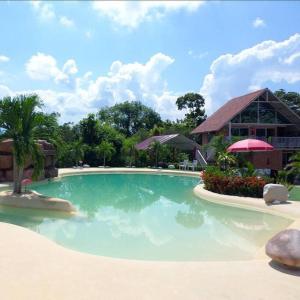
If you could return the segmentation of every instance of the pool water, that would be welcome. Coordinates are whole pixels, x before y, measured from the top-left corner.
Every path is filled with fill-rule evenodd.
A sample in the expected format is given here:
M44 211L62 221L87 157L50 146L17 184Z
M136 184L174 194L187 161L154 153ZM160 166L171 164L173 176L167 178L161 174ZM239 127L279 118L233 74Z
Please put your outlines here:
M80 251L103 256L143 260L186 261L219 260L244 260L253 258L258 250L277 232L291 224L290 220L264 213L214 204L198 198L193 195L193 188L200 182L197 178L178 176L138 174L91 174L62 177L62 179L31 186L34 190L45 195L67 199L73 203L78 211L77 215L67 217L57 213L43 212L37 210L6 208L0 210L0 220L26 227L43 235L66 247Z

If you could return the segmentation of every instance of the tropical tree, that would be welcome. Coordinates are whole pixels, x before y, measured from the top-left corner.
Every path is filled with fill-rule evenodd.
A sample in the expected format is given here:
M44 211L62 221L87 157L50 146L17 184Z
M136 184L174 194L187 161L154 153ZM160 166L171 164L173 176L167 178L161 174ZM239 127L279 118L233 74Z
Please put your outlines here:
M104 141L101 142L99 146L97 146L97 152L98 154L103 156L103 164L105 167L106 161L106 159L110 160L112 156L115 152L115 149L112 143L109 142L104 140Z
M187 112L185 115L185 120L184 120L187 124L189 126L193 128L201 124L206 118L205 109L204 110L205 100L202 95L201 95L197 93L188 93L183 96L179 97L176 101L177 106L179 110L187 110Z
M97 145L99 142L99 134L100 128L99 120L97 120L95 115L93 114L89 114L88 117L81 120L79 125L81 134L82 141L83 143L91 146L92 145Z
M4 130L5 137L12 138L13 142L13 158L14 162L13 167L13 175L14 181L13 192L20 194L22 188L21 183L23 178L24 166L26 161L31 158L33 162L34 168L32 177L35 179L39 176L43 167L43 155L38 144L36 142L34 138L34 130L43 123L44 118L42 113L35 111L42 106L41 101L37 95L33 94L31 95L21 95L14 97L5 97L0 100L0 125Z
M281 100L287 104L291 109L300 115L300 94L296 92L287 92L283 89L281 89L274 92L275 97L276 96Z
M152 143L150 147L152 153L154 154L155 158L155 166L159 165L158 164L159 153L162 148L162 146L160 142L156 141L152 142Z
M77 140L72 144L72 148L71 152L74 159L76 163L76 165L81 161L83 160L84 154L84 147L81 141L82 140Z
M236 165L237 163L237 161L235 157L231 154L227 152L222 152L217 155L217 164L221 170L227 170L227 167L232 167Z
M137 140L135 137L131 137L124 140L122 148L122 153L125 157L125 162L130 164L128 165L131 166L132 166L133 161L134 162L137 155L137 151L135 147L136 143L137 145Z
M155 124L159 126L162 122L159 114L151 108L144 105L138 101L126 102L116 104L111 107L106 107L101 109L98 114L98 117L101 123L109 124L110 125L128 137L136 133L141 129L149 130L153 128Z
M300 151L291 156L290 161L290 163L286 166L286 170L287 168L289 174L298 175L300 174Z

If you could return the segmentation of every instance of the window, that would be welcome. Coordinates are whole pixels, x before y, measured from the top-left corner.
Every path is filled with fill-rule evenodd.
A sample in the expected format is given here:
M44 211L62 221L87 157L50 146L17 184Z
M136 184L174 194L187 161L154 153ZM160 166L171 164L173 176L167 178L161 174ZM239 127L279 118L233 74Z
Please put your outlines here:
M256 136L261 137L265 137L266 135L266 129L264 128L258 128L260 129L256 129Z
M275 110L270 104L265 102L261 102L260 104L259 102L259 123L268 124L272 123L276 123L276 115Z
M277 123L280 124L290 124L290 122L278 112L277 113Z
M232 136L248 136L248 128L232 128L231 131Z
M231 121L233 123L241 123L240 113L239 115L238 113L238 115L234 117Z
M257 108L258 102L252 102L241 114L241 122L244 123L257 123Z
M248 128L240 128L240 136L248 136Z
M232 136L240 136L239 128L232 128L231 131Z

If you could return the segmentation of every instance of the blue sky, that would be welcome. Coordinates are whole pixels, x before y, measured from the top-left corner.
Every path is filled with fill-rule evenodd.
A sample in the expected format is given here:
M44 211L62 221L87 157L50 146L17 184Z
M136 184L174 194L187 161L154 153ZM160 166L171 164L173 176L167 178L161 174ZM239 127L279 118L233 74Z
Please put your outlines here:
M265 1L215 1L191 2L187 1L125 2L38 2L8 2L0 2L0 97L25 92L37 92L43 100L47 111L58 111L61 115L61 122L78 120L88 113L97 111L100 107L127 100L139 100L157 110L165 118L175 119L183 115L176 110L175 102L177 97L187 92L200 92L207 100L207 112L211 113L231 97L243 94L261 87L280 88L300 92L300 2L292 1Z

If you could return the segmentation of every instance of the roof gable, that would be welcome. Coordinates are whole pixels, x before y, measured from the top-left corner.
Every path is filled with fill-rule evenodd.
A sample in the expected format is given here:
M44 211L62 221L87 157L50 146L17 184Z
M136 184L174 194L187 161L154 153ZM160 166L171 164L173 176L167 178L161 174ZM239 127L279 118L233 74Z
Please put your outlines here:
M251 102L268 90L266 88L241 96L232 99L226 103L221 107L213 114L209 117L201 124L190 133L195 134L220 130L223 127L236 115L246 108Z
M170 134L172 135L167 135L153 136L137 144L135 147L138 150L146 150L150 148L151 148L153 142L156 141L160 143L161 144L167 144L173 147L184 150L192 150L195 148L199 148L198 144L192 140L180 134Z

